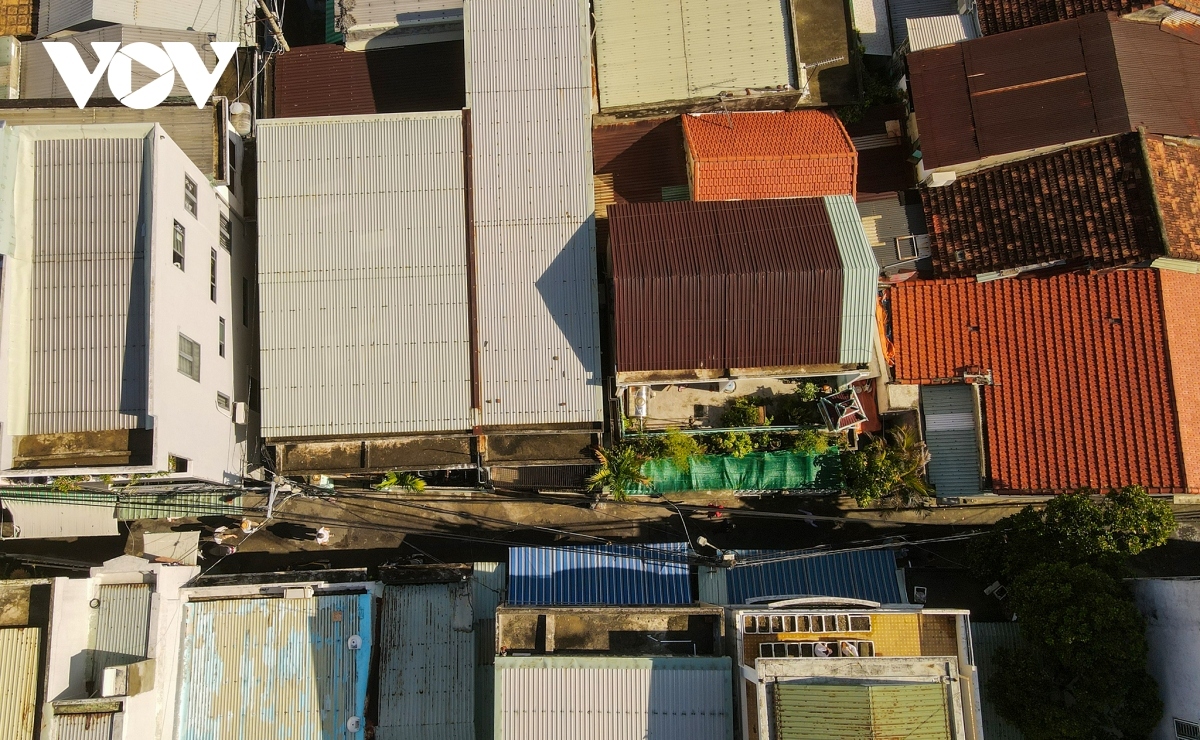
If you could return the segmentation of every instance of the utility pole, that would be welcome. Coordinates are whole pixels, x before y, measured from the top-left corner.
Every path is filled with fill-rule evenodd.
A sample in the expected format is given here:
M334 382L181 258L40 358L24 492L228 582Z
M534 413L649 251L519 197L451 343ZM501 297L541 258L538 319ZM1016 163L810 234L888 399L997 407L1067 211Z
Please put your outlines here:
M290 51L290 48L278 23L277 17L273 10L266 4L265 0L257 0L257 4L264 14L267 23L271 33L277 44L281 47L284 52Z

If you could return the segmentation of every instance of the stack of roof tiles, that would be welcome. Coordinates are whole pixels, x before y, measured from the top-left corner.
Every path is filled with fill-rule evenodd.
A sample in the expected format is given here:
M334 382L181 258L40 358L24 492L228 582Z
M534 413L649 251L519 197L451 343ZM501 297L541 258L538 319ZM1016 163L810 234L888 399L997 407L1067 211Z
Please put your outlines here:
M1018 161L963 176L947 187L921 189L931 241L935 273L941 276L965 276L1022 266L1065 260L1068 265L1109 266L1139 262L1163 251L1137 134L1130 134L1040 157Z
M799 110L784 112L746 112L687 115L683 117L683 129L690 159L693 199L698 201L798 197L856 194L857 153L844 127L834 114L821 110Z
M979 0L976 5L981 28L984 34L993 34L1036 26L1098 12L1113 11L1122 15L1155 5L1159 0L1140 2L1136 0Z
M1200 376L1186 372L1200 346L1193 327L1200 315L1195 296L1200 286L1200 276L1140 269L1099 274L1073 274L982 283L969 280L915 281L892 290L892 321L897 351L895 373L898 383L932 383L961 377L965 369L991 370L994 383L983 388L988 460L993 491L1050 492L1140 484L1155 492L1183 492L1200 474L1200 416L1193 411L1200 403Z

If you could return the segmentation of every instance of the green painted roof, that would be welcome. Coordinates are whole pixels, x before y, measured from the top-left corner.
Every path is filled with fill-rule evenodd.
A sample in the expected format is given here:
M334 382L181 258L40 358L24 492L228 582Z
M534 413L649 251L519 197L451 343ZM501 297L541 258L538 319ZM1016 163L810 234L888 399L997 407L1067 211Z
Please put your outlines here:
M713 96L723 91L791 84L787 30L789 21L779 0L688 0L666 3L641 0L596 0L594 4L598 76L602 109Z
M778 740L951 740L951 736L947 688L939 683L870 685L791 684L776 683L774 706Z

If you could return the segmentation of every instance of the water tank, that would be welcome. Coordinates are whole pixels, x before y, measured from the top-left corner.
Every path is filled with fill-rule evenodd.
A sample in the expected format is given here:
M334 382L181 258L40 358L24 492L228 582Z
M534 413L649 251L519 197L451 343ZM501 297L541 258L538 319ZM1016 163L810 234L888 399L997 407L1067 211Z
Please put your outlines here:
M249 106L240 102L234 102L229 107L229 112L230 122L237 133L243 137L249 135L251 130L252 118L252 114Z

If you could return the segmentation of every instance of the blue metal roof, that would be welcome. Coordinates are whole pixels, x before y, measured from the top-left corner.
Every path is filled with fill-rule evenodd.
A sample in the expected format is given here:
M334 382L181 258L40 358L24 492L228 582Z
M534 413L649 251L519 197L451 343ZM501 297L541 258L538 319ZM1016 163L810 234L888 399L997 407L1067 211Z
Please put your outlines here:
M772 596L820 596L864 599L886 604L907 603L897 576L895 558L891 549L878 549L814 555L755 565L753 560L785 556L787 552L764 550L736 550L736 565L727 572L728 599L730 604L744 604L747 599Z
M514 605L574 605L601 604L614 605L685 604L694 602L690 581L686 542L654 545L585 546L556 548L542 547L519 547L509 549L509 576L508 603Z

